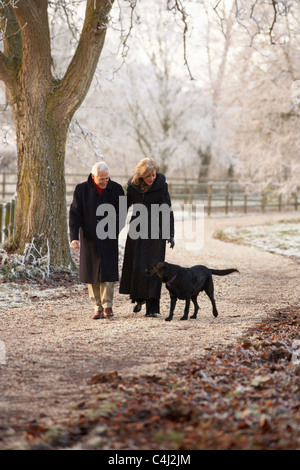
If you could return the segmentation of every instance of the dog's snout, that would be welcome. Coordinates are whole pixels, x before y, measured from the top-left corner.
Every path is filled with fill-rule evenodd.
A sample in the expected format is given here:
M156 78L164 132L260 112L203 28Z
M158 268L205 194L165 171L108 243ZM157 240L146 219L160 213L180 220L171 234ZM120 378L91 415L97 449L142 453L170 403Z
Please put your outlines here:
M150 267L146 268L145 273L146 271L146 274L150 276L154 274L155 274L155 266Z

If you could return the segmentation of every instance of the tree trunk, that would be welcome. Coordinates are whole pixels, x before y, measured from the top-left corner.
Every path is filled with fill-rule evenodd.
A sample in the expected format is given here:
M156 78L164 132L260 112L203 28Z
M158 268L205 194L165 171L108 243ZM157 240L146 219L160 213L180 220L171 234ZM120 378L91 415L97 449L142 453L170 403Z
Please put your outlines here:
M49 252L51 265L66 266L71 263L70 250L68 241L66 195L64 173L64 165L65 145L67 129L47 118L46 111L41 105L39 110L27 103L20 119L20 102L17 107L19 116L15 121L17 125L17 137L18 159L16 215L14 242L18 249L22 250L27 242L33 242L34 246L43 254Z
M200 167L198 175L198 181L207 181L209 176L210 165L212 157L211 153L211 149L209 145L204 151L200 148L199 147L197 152L200 160Z
M64 76L59 80L54 79L51 72L52 61L50 36L48 20L48 0L26 0L0 7L0 20L6 18L0 25L6 32L3 54L0 50L0 79L5 81L8 101L11 107L15 124L18 155L16 217L14 243L17 249L22 250L27 242L32 242L43 255L48 253L50 257L50 264L58 267L71 265L71 258L67 226L66 192L64 174L65 146L69 122L87 94L104 44L109 13L114 0L87 0L85 19L80 38L74 55Z

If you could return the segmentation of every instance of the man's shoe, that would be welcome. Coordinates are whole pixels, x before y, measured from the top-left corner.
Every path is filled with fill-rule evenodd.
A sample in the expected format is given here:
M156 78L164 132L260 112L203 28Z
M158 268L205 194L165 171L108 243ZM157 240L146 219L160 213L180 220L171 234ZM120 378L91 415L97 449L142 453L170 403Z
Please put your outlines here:
M103 311L96 311L92 317L92 319L102 319L103 317Z
M112 309L113 308L105 308L104 311L104 317L112 317L114 315Z

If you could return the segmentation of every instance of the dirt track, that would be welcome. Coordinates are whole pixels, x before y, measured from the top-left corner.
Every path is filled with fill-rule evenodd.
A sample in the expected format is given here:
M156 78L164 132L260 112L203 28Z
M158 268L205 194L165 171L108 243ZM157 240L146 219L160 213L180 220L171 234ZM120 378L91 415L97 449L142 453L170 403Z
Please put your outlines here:
M228 244L212 238L214 232L228 226L259 224L278 220L300 218L297 213L224 218L206 218L204 225L205 235L202 250L187 250L183 240L177 240L174 250L167 249L167 261L185 266L203 264L214 268L237 267L241 272L222 278L214 277L216 301L220 316L216 319L212 316L210 302L204 293L199 296L200 312L197 320L184 322L179 321L183 303L179 302L172 322L164 322L169 306L169 299L166 289L162 291L161 318L145 318L143 309L139 314L132 314L132 305L126 297L119 294L116 286L114 309L115 317L111 320L90 320L91 310L86 289L79 285L68 288L54 289L22 284L0 284L0 289L6 289L11 297L0 309L0 339L5 346L5 364L0 365L0 449L21 447L25 444L23 430L34 422L41 426L62 423L73 413L71 404L77 404L90 394L89 379L100 373L118 371L119 375L158 374L163 375L169 363L191 360L213 349L232 344L247 334L247 330L279 309L299 303L299 263L293 260L240 245Z

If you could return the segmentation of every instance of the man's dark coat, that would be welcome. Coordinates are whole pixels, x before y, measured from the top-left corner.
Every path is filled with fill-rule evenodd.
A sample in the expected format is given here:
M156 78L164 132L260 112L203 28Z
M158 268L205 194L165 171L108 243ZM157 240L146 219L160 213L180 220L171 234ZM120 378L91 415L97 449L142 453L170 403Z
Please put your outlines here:
M97 283L99 270L101 282L112 282L117 281L119 277L118 268L118 255L119 213L120 196L124 196L124 192L122 186L110 179L103 193L99 194L90 174L87 181L77 185L75 189L69 215L70 240L80 240L80 265L79 278L81 282L86 283L93 284ZM96 232L96 227L101 218L96 216L97 207L101 204L109 204L113 205L116 211L116 238L98 239ZM107 212L103 217L107 216Z

